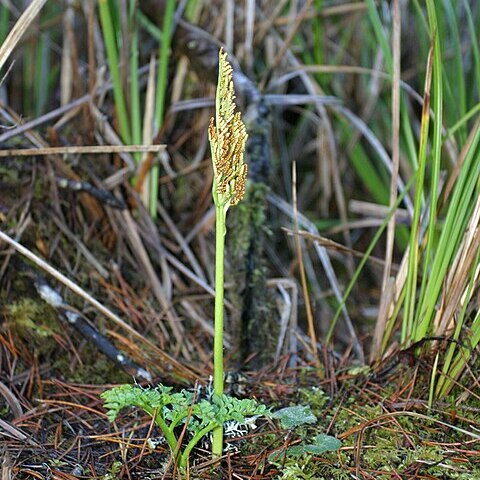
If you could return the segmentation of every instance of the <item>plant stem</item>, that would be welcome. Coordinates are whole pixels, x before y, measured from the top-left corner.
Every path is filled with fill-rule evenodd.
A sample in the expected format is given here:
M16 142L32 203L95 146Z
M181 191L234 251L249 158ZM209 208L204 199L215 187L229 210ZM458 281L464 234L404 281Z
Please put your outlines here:
M130 67L130 87L131 109L131 117L132 139L133 144L140 145L142 141L141 110L140 103L140 90L138 73L139 63L138 27L137 25L137 21L133 12L131 12L129 20L131 23L131 44ZM142 153L134 153L133 156L137 166L141 161L142 157ZM130 7L134 12L135 4L134 0L130 1Z
M98 5L108 62L112 79L115 104L117 110L119 127L122 140L125 144L131 144L131 137L126 104L121 80L118 57L117 48L115 41L115 33L111 14L107 0L100 0Z
M222 397L224 388L223 361L223 345L224 311L224 256L225 236L226 224L225 226L226 213L224 207L216 205L216 254L215 277L215 300L214 323L214 394ZM214 458L222 456L223 448L223 425L214 429L213 433L212 454Z
M186 467L191 450L193 449L203 436L204 436L213 429L212 425L208 425L196 434L192 439L187 445L182 453L179 457L179 461L178 463L180 467Z
M148 413L153 416L154 416L154 420L157 425L162 431L169 446L175 459L176 459L179 454L180 449L178 443L177 439L174 434L173 429L170 428L162 417L161 413L155 409L149 411L146 407L142 407Z
M163 123L165 108L167 83L168 77L168 65L170 54L171 37L174 20L176 0L167 0L163 22L161 46L158 69L155 112L155 128L159 131ZM150 172L150 189L149 212L152 219L156 219L157 215L159 169L158 165L155 165Z

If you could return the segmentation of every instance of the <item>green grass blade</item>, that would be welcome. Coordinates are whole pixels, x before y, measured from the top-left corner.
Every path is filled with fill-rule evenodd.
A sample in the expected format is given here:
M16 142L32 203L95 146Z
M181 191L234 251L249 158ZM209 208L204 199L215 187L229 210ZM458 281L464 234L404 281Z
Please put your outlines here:
M427 74L425 79L424 98L424 103L422 113L419 152L418 158L419 164L415 191L414 210L410 239L407 275L405 287L406 291L405 300L405 311L402 326L401 339L402 343L410 342L414 328L414 321L419 260L419 237L420 221L423 202L422 203L427 156L427 148L429 135L430 113L430 92L432 75L433 59L433 44L429 53L427 64Z
M451 71L445 68L444 74L447 79L453 75L454 86L453 97L453 103L452 107L457 114L455 116L460 117L465 115L467 108L464 67L464 61L458 25L459 19L453 8L451 0L443 0L442 3L446 14L442 16L448 25L450 35L444 37L451 39L452 51L453 56L452 60L454 65ZM462 128L459 133L461 143L464 143L467 136L467 132L466 128ZM427 2L427 6L432 2Z
M476 106L471 109L448 130L447 134L447 138L452 136L460 127L467 124L468 120L469 120L479 112L480 112L480 104L479 102Z
M437 36L438 28L435 7L432 0L427 0L427 5L430 28L433 40L433 58L432 75L433 79L432 92L434 117L433 142L431 151L432 167L430 173L431 177L430 194L429 215L427 233L427 242L423 265L423 271L424 273L420 290L420 302L422 301L428 275L435 237L435 231L437 223L437 205L442 147L443 96L442 77L443 73L442 68L442 55L439 37ZM412 339L413 342L419 341L425 335L430 323L423 319L416 317L414 335ZM426 115L431 116L427 110ZM423 329L418 327L423 324Z
M121 80L119 65L116 39L111 12L107 0L99 0L98 4L102 28L110 72L112 79L115 104L117 112L120 132L122 139L125 144L131 144L131 136L126 103Z
M156 129L160 129L164 119L166 93L167 89L168 63L170 55L170 45L176 4L175 0L167 0L164 16L160 54L157 80L155 118L155 125ZM151 170L150 183L150 200L149 211L152 218L156 218L157 214L158 188L159 170L157 165Z
M480 311L478 311L470 328L471 336L468 337L468 345L466 346L459 347L456 355L449 368L447 380L442 385L441 389L438 389L437 398L442 398L446 396L454 385L454 380L457 379L461 372L464 370L465 366L480 342Z
M387 39L385 35L380 17L377 8L375 0L366 0L370 21L374 30L375 36L384 56L388 73L392 74L393 70L393 58L391 50Z
M467 0L464 0L463 4L464 4L466 15L470 36L470 40L472 49L472 53L474 61L473 81L470 84L475 85L478 87L472 92L472 102L476 93L478 99L480 84L480 63L479 40L477 30L479 28L476 28L471 9Z
M466 318L467 309L469 305L469 301L472 297L476 283L476 273L480 259L480 252L478 252L474 263L471 269L470 278L466 298L462 306L461 311L456 320L455 330L452 336L453 341L449 346L443 360L442 375L437 383L436 390L436 396L438 397L445 389L449 388L450 380L448 379L452 378L450 371L454 354L459 348L457 341L459 340Z
M422 295L417 325L416 338L421 338L428 330L443 283L443 281L463 235L473 208L480 174L480 153L478 149L480 141L480 129L476 128L473 133L472 140L455 185L438 243L435 256L429 271L424 274L428 276L425 289Z
M40 116L45 110L47 103L48 90L50 77L48 76L51 69L50 63L50 35L48 31L41 34L39 43L37 47L37 51L35 69L35 82L34 86L35 102L35 115Z
M133 13L130 19L131 37L130 73L130 94L131 112L132 140L133 144L138 145L142 144L142 125L140 99L140 90L138 78L138 73L139 65L138 58L139 54L138 35L138 27L136 24L135 14ZM141 159L141 154L136 153L134 157L138 165ZM130 4L135 5L134 0Z
M9 19L10 17L9 10L10 9L3 5L1 6L0 7L0 44L4 44L3 43L7 36L9 29Z
M159 42L161 42L162 38L162 32L144 13L140 10L136 11L136 16L140 26L145 29L145 31Z

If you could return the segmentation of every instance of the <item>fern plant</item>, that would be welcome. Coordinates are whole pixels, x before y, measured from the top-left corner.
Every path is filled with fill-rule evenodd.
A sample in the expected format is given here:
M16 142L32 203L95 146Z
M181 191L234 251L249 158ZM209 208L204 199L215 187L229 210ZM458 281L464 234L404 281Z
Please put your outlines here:
M212 454L216 459L223 454L223 426L228 422L229 430L252 424L252 418L268 414L268 408L251 399L238 399L224 394L223 351L224 266L224 249L226 230L226 215L229 207L237 204L244 197L247 172L247 166L243 160L247 136L245 126L241 119L241 113L235 113L233 78L231 66L224 51L220 49L219 58L219 73L216 97L216 112L210 123L208 132L211 148L214 173L212 194L216 210L215 318L214 333L214 366L213 393L208 400L194 401L193 393L185 390L173 394L171 387L162 385L149 389L144 389L138 386L124 385L110 389L101 395L104 400L108 418L113 422L122 408L133 406L139 407L152 416L155 422L162 431L176 461L181 468L187 465L190 452L203 437L213 431ZM177 436L182 425L190 432L186 445L182 446L181 437Z
M215 429L227 422L232 422L238 426L250 425L256 417L268 414L268 409L252 399L239 399L226 395L218 396L214 394L210 400L205 399L195 402L193 392L185 390L175 393L170 387L160 384L153 388L145 389L139 386L127 385L118 386L106 391L101 394L107 413L108 418L112 423L122 409L128 407L138 407L142 409L152 417L156 425L161 429L169 446L175 461L181 469L187 466L190 453L200 440ZM189 433L184 446L182 441L184 426Z
M219 397L223 395L224 387L223 356L224 307L224 255L226 228L226 215L229 207L237 204L244 197L247 173L247 166L244 162L244 153L247 139L246 128L242 121L240 112L235 113L233 77L232 68L227 59L227 54L221 49L219 55L219 71L216 95L216 110L215 118L211 118L209 129L209 136L214 174L213 179L212 192L216 213L216 247L215 283L214 338L214 392ZM214 457L222 456L223 449L223 428L221 424L214 430L212 452Z

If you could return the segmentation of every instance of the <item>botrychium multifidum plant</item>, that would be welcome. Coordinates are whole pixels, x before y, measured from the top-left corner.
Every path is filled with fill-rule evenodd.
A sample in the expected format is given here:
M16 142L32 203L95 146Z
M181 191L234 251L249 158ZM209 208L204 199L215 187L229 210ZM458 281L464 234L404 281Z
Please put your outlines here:
M224 394L223 350L224 276L224 250L226 230L226 215L229 207L238 203L244 196L246 183L247 167L243 159L247 137L245 126L241 119L241 113L235 113L234 92L232 69L225 52L221 50L219 56L219 72L216 96L216 115L211 120L208 132L211 145L212 159L214 173L212 193L216 211L216 241L214 335L214 366L213 393L206 399L196 401L193 393L186 389L174 394L172 388L161 384L154 388L145 389L139 386L125 385L119 386L102 393L109 420L113 422L121 409L125 407L134 406L141 408L152 417L163 433L176 463L181 467L186 467L190 452L204 436L213 432L212 453L215 459L223 454L223 428L226 423L229 432L236 431L241 432L241 426L252 426L256 417L269 414L269 409L252 399L238 399Z
M224 306L224 258L226 227L226 215L229 207L237 204L244 197L247 173L247 166L243 160L247 136L245 125L242 121L240 112L235 113L233 77L232 68L227 59L227 54L221 49L219 55L219 72L216 96L216 116L211 118L208 132L210 141L213 167L214 172L212 190L212 196L214 201L216 214L216 245L214 329L214 393L218 396L223 395L224 383L223 360ZM223 455L223 429L220 425L213 433L212 453L214 457Z

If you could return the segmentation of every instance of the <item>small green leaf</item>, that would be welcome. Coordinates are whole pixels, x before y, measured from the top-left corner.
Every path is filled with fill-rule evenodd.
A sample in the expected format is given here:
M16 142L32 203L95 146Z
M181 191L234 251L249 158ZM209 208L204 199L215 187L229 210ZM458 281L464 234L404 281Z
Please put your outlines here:
M296 427L301 425L315 423L317 420L316 416L312 413L309 406L294 406L281 409L273 413L272 417L280 420L283 428L288 429L292 429Z
M316 446L323 449L323 451L335 451L341 448L342 442L336 438L332 436L325 434L320 434L314 437L315 445Z
M203 399L194 404L194 396L191 391L185 390L172 394L172 388L160 384L153 388L142 388L138 386L122 385L101 393L109 420L113 422L120 411L127 407L139 407L152 416L159 427L163 432L172 451L178 454L178 444L174 429L188 420L187 429L194 434L194 442L190 442L180 454L180 463L186 459L181 456L187 455L200 438L216 427L222 426L225 422L234 421L240 425L251 424L259 415L267 416L271 414L266 406L258 404L255 399L239 399L225 395L219 396L213 395L211 402Z
M143 409L151 414L156 409L160 409L169 404L181 401L174 396L176 395L169 392L173 389L160 384L156 388L150 389L144 389L138 386L126 385L115 387L102 393L101 398L105 401L104 405L107 410L107 415L110 421L113 421L122 409L128 407L136 406Z
M338 450L342 445L341 441L332 436L324 434L320 434L314 437L314 444L303 444L303 443L290 447L283 451L277 451L272 453L268 458L269 462L276 464L286 457L293 458L297 458L307 454L312 455L319 455L326 452Z
M318 434L314 439L315 443L311 444L301 444L293 446L287 449L286 456L296 457L300 456L304 454L308 454L319 455L328 451L334 451L338 450L342 446L341 441L332 436L324 434Z

